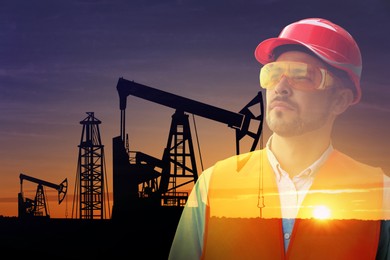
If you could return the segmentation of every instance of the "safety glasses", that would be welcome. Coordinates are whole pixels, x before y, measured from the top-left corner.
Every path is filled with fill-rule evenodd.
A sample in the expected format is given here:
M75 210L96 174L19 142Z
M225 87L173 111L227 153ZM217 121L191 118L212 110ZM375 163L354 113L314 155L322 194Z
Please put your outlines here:
M260 71L260 84L262 88L267 89L273 89L281 80L284 76L286 78L290 86L296 89L310 91L319 90L323 90L329 88L333 86L333 78L327 70L316 66L300 62L277 61L269 63L263 66Z

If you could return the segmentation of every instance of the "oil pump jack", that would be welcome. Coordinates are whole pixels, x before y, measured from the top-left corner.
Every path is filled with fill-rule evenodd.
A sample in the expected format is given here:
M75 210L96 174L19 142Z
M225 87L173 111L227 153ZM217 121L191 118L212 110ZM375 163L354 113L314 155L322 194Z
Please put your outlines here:
M44 217L50 218L47 207L46 200L46 196L44 192L44 186L52 188L58 191L58 204L61 204L65 197L66 196L68 183L66 177L59 185L55 184L36 178L21 173L19 177L20 179L21 191L18 195L18 210L19 218ZM36 194L34 199L24 198L23 191L23 182L24 180L32 182L38 184L37 187Z
M262 93L260 92L242 109L237 113L173 94L131 81L119 77L117 88L119 96L121 116L120 121L120 136L113 137L113 203L112 218L119 218L140 209L149 209L167 206L180 207L184 206L188 197L188 192L182 191L185 185L195 183L198 177L194 150L188 118L188 113L210 119L227 125L236 131L236 154L240 154L240 142L245 137L252 138L251 152L256 148L262 131L263 113ZM125 129L125 114L127 98L130 95L145 99L175 109L172 119L167 145L163 153L162 160L138 151L129 150L128 139ZM255 115L252 111L254 106L260 106ZM251 131L251 125L257 125L256 131Z

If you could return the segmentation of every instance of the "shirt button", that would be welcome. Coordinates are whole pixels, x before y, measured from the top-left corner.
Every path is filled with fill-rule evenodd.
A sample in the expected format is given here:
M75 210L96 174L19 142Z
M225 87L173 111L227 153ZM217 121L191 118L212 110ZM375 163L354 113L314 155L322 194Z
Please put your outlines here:
M287 239L285 240L290 239L290 233L284 233L284 239Z

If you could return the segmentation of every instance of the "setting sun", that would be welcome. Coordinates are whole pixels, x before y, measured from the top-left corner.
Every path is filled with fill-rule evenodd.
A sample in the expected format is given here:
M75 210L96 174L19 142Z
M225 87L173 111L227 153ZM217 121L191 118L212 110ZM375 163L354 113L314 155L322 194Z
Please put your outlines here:
M316 206L313 211L313 217L317 219L329 219L331 214L331 212L329 208L325 206L321 205L320 206Z

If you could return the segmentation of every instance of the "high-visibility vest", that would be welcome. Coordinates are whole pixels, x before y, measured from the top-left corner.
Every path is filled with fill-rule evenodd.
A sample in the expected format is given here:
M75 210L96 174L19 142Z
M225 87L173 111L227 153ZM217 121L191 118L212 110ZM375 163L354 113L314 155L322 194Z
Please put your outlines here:
M380 231L380 221L382 217L383 171L379 168L372 167L358 162L335 150L317 172L313 183L300 208L295 222L288 249L285 254L279 195L274 173L268 161L266 152L262 150L232 157L217 163L214 168L209 184L206 214L205 232L202 259L269 259L273 260L282 259L374 259L377 251ZM314 218L313 211L318 206L327 207L330 211L330 219L319 220ZM264 198L264 206L261 210L258 206L259 196Z

